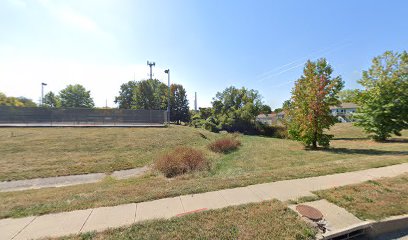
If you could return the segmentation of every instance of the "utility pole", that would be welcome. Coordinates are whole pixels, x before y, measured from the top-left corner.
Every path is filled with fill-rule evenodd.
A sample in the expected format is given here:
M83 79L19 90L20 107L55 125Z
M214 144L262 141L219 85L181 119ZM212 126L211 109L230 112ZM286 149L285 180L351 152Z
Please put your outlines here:
M151 62L147 61L147 64L150 68L150 78L152 81L152 75L153 77L152 71L152 67L155 66L155 62Z
M170 123L170 96L171 92L170 87L170 70L168 69L164 71L167 75L168 73L168 99L167 114L167 118L169 125Z
M44 102L44 86L47 86L47 84L42 82L41 85L41 106L43 106Z
M197 111L197 92L195 92L195 98L194 105L195 107L194 108L196 113Z

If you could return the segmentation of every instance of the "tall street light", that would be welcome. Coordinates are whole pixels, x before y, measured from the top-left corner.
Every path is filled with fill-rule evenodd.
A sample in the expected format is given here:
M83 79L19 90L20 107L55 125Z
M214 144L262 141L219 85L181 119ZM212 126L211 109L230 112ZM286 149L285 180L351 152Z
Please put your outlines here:
M170 96L171 92L170 87L170 70L168 69L164 71L168 76L168 99L167 114L167 118L169 125L170 123Z
M41 85L41 106L43 106L44 100L44 86L47 86L47 84L42 82Z

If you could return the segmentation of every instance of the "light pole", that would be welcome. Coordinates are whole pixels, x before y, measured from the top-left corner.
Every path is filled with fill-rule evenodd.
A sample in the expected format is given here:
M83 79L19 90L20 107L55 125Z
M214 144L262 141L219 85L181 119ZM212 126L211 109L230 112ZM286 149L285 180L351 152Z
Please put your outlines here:
M42 82L41 85L41 106L43 106L44 100L44 86L47 86L47 84Z
M164 71L168 76L168 99L167 114L167 118L169 125L170 123L170 96L171 92L170 87L170 70L168 69Z

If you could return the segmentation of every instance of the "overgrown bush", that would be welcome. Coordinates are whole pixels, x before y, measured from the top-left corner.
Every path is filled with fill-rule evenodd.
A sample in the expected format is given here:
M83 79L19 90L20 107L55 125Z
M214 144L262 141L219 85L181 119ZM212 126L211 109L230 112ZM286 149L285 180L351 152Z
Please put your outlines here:
M222 153L227 153L236 150L240 145L241 147L241 141L234 136L225 136L225 137L218 139L208 145L209 149L215 152Z
M167 177L172 177L183 174L195 171L204 170L209 168L209 162L204 156L203 152L189 147L177 147L172 151L165 154L156 160L155 164L155 168L161 172Z
M285 139L289 138L288 131L288 129L284 126L273 126L275 129L275 133L274 131L273 137L284 139Z
M270 137L283 138L288 138L288 131L286 127L285 126L281 126L275 125L264 124L260 122L257 122L256 124L256 128L259 135L267 136Z

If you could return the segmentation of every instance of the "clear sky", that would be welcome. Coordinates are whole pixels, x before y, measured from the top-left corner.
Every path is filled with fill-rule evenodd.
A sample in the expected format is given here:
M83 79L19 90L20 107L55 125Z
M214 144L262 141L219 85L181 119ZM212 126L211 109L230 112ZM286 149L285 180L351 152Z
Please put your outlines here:
M147 60L157 62L154 71L155 77L166 83L167 78L163 71L170 67L172 81L184 85L187 91L191 107L193 107L194 92L198 92L198 105L202 107L209 106L216 93L231 85L259 90L265 102L274 108L280 107L283 101L289 98L293 83L301 74L305 60L326 57L335 70L335 74L342 76L347 88L358 88L357 80L361 77L361 71L368 68L372 58L388 50L400 51L408 49L408 1L385 0L381 1L369 0L276 1L270 0L243 1L237 0L148 0L144 1L124 0L0 0L0 91L11 96L26 96L38 102L41 92L41 82L47 82L45 90L57 92L69 84L80 83L90 90L97 106L105 106L106 99L111 107L115 106L113 100L118 93L121 84L133 79L140 80L148 77Z

